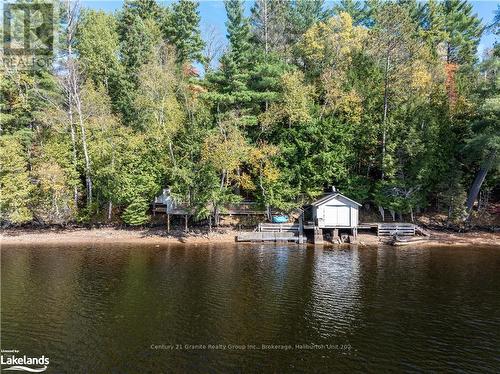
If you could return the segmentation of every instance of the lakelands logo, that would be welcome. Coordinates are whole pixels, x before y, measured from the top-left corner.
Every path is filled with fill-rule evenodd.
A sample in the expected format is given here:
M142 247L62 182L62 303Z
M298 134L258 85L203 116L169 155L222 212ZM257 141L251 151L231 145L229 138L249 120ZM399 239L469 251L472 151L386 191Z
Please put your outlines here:
M43 372L48 369L49 362L49 358L44 355L37 357L32 357L25 355L19 355L19 350L1 350L0 362L2 367L0 371L23 371L36 373Z

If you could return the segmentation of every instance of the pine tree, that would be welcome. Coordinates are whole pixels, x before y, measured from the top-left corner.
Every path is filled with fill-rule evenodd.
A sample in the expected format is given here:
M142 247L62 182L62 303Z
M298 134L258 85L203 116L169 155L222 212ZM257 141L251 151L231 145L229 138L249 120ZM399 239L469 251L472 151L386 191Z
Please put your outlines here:
M162 20L164 9L159 6L156 0L125 0L123 8L125 13L133 14L140 17L144 20L149 19L155 20L160 25Z
M252 66L252 46L250 42L251 34L249 20L243 15L243 1L239 0L225 0L225 5L228 19L226 23L227 29L227 35L229 42L229 50L221 57L221 67L219 71L209 75L208 79L212 87L212 92L207 96L217 103L220 110L220 104L228 109L236 107L241 109L242 105L246 103L250 103L256 98L257 94L249 88L250 74Z
M181 0L172 5L171 11L163 24L163 32L166 42L175 46L177 55L177 61L182 64L186 62L190 63L196 61L202 61L202 52L204 45L199 29L200 17L198 9L198 2L191 0Z
M476 55L477 49L483 30L480 19L477 15L473 13L473 6L465 0L445 0L442 4L442 11L445 20L444 29L447 34L446 45L446 62L450 64L456 64L461 65L475 62L477 59Z
M324 10L324 0L294 0L289 3L288 14L288 20L287 24L288 26L287 35L289 39L289 43L296 43L304 33L315 23L327 19L331 14L330 10Z
M423 38L429 47L433 57L437 58L442 55L442 46L447 34L445 30L445 18L442 12L442 5L436 0L429 0L424 4L423 9L422 21L420 25L423 31Z
M498 162L500 158L500 76L499 72L500 66L500 57L493 53L482 63L482 67L484 80L479 87L480 91L479 100L479 112L477 117L472 126L473 134L467 141L466 149L466 155L474 166L479 168L469 191L467 201L467 209L470 211L488 174L492 171L496 176L498 181L498 173L500 170L500 163ZM499 48L497 44L494 48Z
M287 1L283 0L256 0L251 10L251 23L254 42L261 47L264 51L267 54L274 51L282 52L286 47L286 23Z
M121 48L122 61L126 70L127 76L132 79L135 84L137 81L137 74L141 65L148 61L152 54L154 47L161 41L161 34L160 29L156 22L151 18L143 18L137 14L134 8L127 7L127 2L123 11L119 19L119 24Z
M117 23L115 17L102 11L86 10L82 14L78 27L76 38L77 38L76 47L79 57L80 62L85 66L85 72L86 78L91 80L97 85L102 85L107 89L107 94L116 99L121 95L121 79L123 79L123 67L119 59L119 36L117 30ZM95 35L99 35L98 39Z
M161 14L160 10L156 11L155 3L148 1L135 2L127 1L118 17L118 27L120 39L120 50L121 60L126 78L121 80L119 87L120 95L115 101L114 106L118 107L123 116L126 123L131 124L137 121L137 114L133 108L139 77L138 76L141 66L147 62L153 55L155 47L161 42L161 32L159 24L153 15L157 13ZM143 8L148 5L147 9L151 9L152 14L144 14L138 10Z
M358 25L362 24L366 19L366 15L361 1L357 0L341 0L336 4L334 5L333 9L334 13L338 15L342 12L348 13L351 17L354 25Z

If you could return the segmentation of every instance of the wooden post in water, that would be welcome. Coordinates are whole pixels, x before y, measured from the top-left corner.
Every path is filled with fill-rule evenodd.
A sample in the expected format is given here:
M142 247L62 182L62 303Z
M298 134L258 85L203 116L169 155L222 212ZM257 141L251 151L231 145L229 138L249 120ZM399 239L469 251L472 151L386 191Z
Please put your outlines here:
M303 235L304 230L303 229L303 212L299 217L299 244L302 244L304 242Z
M317 227L314 230L314 244L320 244L322 245L324 243L323 238L323 230Z

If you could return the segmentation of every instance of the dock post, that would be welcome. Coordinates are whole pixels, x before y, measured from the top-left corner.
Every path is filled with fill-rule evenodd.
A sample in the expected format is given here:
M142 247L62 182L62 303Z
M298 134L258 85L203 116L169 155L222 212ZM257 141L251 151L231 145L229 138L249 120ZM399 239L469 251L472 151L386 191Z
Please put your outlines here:
M323 233L322 229L316 228L314 230L314 244L324 244L323 237Z
M300 244L304 243L303 232L303 216L302 213L299 217L299 244Z

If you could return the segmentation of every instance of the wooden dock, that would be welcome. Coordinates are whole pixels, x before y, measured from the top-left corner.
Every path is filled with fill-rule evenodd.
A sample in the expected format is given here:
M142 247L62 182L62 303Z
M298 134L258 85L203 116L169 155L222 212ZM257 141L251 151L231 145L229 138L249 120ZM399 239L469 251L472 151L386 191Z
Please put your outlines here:
M259 231L247 232L239 232L236 239L239 242L264 242L268 241L275 242L288 242L305 243L305 238L303 234L302 224L298 223L284 223L280 224L276 223L260 223L257 229Z
M237 236L237 242L264 242L268 241L275 242L294 242L299 243L303 242L299 236L292 232L240 232Z

